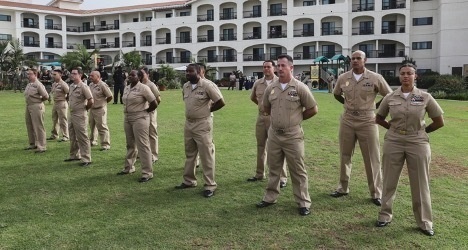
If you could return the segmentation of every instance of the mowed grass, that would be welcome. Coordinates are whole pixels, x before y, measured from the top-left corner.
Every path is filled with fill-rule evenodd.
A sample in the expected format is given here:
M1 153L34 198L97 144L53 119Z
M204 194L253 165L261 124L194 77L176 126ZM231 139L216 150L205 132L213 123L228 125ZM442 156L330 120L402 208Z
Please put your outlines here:
M468 102L438 100L445 112L446 127L430 135L433 157L431 168L431 186L435 237L426 237L418 231L412 212L408 178L404 170L400 183L394 208L394 221L386 228L374 227L379 208L371 203L359 148L355 152L350 195L337 199L329 197L329 193L335 189L339 176L338 127L342 106L328 93L314 93L319 105L319 115L304 122L307 167L309 176L309 189L312 201L312 214L307 217L299 217L290 184L283 190L276 205L259 210L254 205L262 199L267 182L247 183L246 179L255 173L256 145L254 131L257 109L249 99L250 91L222 91L227 106L214 114L214 136L216 148L216 179L218 186L215 196L209 199L202 197L203 184L201 170L198 170L199 187L186 190L175 190L174 186L182 182L184 159L183 131L184 119L184 108L180 90L162 92L162 102L158 110L158 128L160 136L160 159L154 168L155 178L147 183L138 183L139 161L136 174L128 176L116 176L123 166L125 154L125 142L122 105L109 105L109 122L112 150L100 153L98 146L92 149L93 166L86 168L79 167L76 162L68 163L62 161L68 157L69 143L48 142L48 152L38 155L22 149L28 145L24 116L25 102L21 93L0 92L0 117L1 133L0 162L0 249L284 249L375 249L379 248L400 249L468 249L468 181L468 136L466 128L468 121ZM52 105L46 104L46 131L50 135ZM384 128L380 130L383 142Z

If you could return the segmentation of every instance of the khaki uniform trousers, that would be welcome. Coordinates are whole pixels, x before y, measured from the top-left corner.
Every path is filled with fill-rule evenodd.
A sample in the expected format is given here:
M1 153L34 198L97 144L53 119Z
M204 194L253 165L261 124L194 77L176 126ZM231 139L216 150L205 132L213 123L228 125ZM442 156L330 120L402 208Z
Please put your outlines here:
M87 112L84 108L83 110L75 110L70 113L69 131L70 137L70 159L77 159L81 158L82 162L91 162L91 153L90 142L88 137L88 133L87 129L88 125L88 116Z
M352 162L351 162L357 140L358 141L363 157L369 190L372 198L381 198L382 190L382 181L380 159L380 154L379 135L374 113L370 111L368 115L355 116L345 112L341 118L339 133L340 155L340 182L338 186L337 191L341 193L349 193L349 183L352 166Z
M284 166L284 161L285 157L288 166L291 178L294 198L299 207L305 207L310 208L311 202L308 187L308 177L304 162L304 134L300 125L288 129L284 129L284 132L280 133L277 132L270 127L268 134L269 138L267 144L268 149L267 154L267 161L270 169L269 174L269 178L267 188L263 200L270 203L276 203L280 190L280 174Z
M199 154L203 171L204 186L205 190L209 190L214 191L217 186L216 182L214 181L215 175L215 147L213 141L213 120L211 116L199 119L187 119L185 124L184 133L184 139L186 159L183 178L186 185L195 186L197 185L197 180L195 175L196 169L197 155Z
M431 152L428 135L422 130L409 135L402 135L390 129L385 136L383 148L383 188L382 205L378 220L381 221L392 221L393 213L393 205L396 194L396 190L405 160L408 170L409 182L411 191L413 212L418 226L424 230L432 229L432 214L431 199L429 185L429 166L431 159Z
M104 107L96 108L92 108L89 113L89 124L91 132L90 137L90 141L93 142L97 142L97 138L99 133L101 148L104 148L109 149L110 147L110 138L109 129L107 123L107 106L102 106Z
M142 170L141 170L143 178L152 178L153 174L152 159L150 146L149 139L150 114L146 114L146 115L133 118L125 115L124 123L124 127L126 138L126 148L127 150L125 162L124 171L130 173L135 172L135 163L138 155L140 159L141 165Z
M268 115L259 114L257 118L256 125L256 129L257 151L257 164L255 177L262 180L265 176L266 155L267 147L266 147L268 136L268 132L270 125L270 116ZM280 175L280 181L286 183L288 178L287 171L286 163L285 163Z
M68 125L67 113L68 111L68 102L66 101L56 101L54 104L52 112L52 120L53 122L51 134L51 138L58 138L59 136L59 131L63 132L62 133L63 139L69 140Z
M157 121L157 111L155 110L149 114L150 116L149 135L149 139L152 156L152 161L154 162L158 160L158 156L159 148L158 140Z
M25 118L28 136L29 144L31 146L36 146L38 151L46 150L46 133L44 125L44 119L45 107L43 103L38 103L30 104L26 106L25 114Z

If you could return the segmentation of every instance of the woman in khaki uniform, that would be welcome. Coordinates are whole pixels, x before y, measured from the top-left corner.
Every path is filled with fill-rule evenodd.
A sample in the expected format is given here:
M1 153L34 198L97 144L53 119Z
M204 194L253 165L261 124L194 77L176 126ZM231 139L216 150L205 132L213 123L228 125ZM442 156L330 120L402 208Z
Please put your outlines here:
M25 98L27 106L26 107L25 117L29 141L29 146L24 150L28 150L37 149L35 153L42 153L46 151L46 134L44 124L44 119L45 107L43 102L49 98L48 94L44 86L37 78L37 69L29 69L27 74L30 83L26 86L24 93Z
M383 99L376 117L376 123L388 129L384 139L383 152L383 188L382 205L376 225L378 227L386 227L393 219L393 204L400 175L405 161L407 165L411 191L413 211L417 223L423 233L433 237L431 200L429 186L429 167L431 156L428 134L444 126L443 111L431 95L418 89L413 85L416 77L416 67L411 64L404 64L400 69L400 77L401 87ZM425 117L426 112L431 119L432 123L426 126ZM385 119L389 113L391 118L388 122Z
M159 145L158 141L157 120L157 110L154 110L154 111L150 113L150 119L149 136L150 146L152 154L152 162L154 163L159 160ZM140 69L142 76L143 74L143 78L140 82L147 86L148 86L156 98L157 105L160 106L159 105L161 101L161 96L158 88L155 83L149 80L149 72L147 67L144 67Z
M139 155L142 167L142 175L138 182L147 182L153 178L152 157L149 140L150 113L154 111L157 106L156 99L149 87L141 83L143 79L143 75L136 70L132 70L128 77L129 85L126 86L122 98L124 106L124 128L126 136L126 145L127 151L124 169L116 174L121 175L126 175L135 172L134 164L138 155Z

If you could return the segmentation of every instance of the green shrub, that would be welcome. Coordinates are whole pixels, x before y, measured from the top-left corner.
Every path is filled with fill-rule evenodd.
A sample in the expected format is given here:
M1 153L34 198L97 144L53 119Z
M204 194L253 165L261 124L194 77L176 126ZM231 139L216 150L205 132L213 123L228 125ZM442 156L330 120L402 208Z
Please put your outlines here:
M448 96L447 95L444 91L436 91L430 94L436 99L444 99Z
M454 94L458 93L465 92L466 88L464 83L460 77L448 75L441 75L436 78L435 83L434 85L429 88L428 87L428 92L433 93L437 91L442 91L448 94ZM421 88L419 84L418 83L418 88Z
M399 80L399 77L397 76L384 76L384 78L389 85L392 86L400 86L401 84Z
M466 92L461 92L448 95L446 98L446 99L457 100L468 100L468 91L464 91Z

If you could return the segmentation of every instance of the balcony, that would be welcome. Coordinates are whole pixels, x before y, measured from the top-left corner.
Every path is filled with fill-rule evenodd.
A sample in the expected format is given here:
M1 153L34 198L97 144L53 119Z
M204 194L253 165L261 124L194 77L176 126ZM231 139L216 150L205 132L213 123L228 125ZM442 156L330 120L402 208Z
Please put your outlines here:
M33 28L38 29L39 27L39 23L37 22L26 22L22 21L21 23L21 27L28 28Z
M397 9L402 9L406 8L406 2L404 0L402 1L392 1L386 2L388 1L383 1L382 6L382 10Z
M384 27L382 28L382 32L380 33L384 34L401 33L405 33L405 25L395 25L397 26L392 26Z
M233 34L221 34L220 37L220 41L235 41L237 40L237 36Z
M261 33L259 32L249 32L247 33L243 33L243 40L259 39L261 39Z
M214 40L215 39L211 36L205 35L201 35L203 36L198 36L197 38L197 42L213 42Z
M331 35L342 35L342 27L336 27L332 29L328 28L322 28L322 36Z
M157 38L156 40L156 44L171 44L171 39L169 38Z
M228 20L237 19L237 14L236 12L233 12L229 13L221 13L220 16L220 20Z
M148 40L142 40L141 42L140 40L140 45L141 47L148 46L152 46L152 41Z
M223 55L221 56L222 55L218 56L218 61L223 62L237 62L237 57L234 55Z
M122 41L122 47L135 47L135 45L134 41Z
M280 9L268 9L269 16L278 16L287 15L287 8L284 8Z
M176 37L176 43L191 43L192 41L191 37Z
M204 15L197 15L197 21L200 22L209 21L213 21L214 19L213 15L210 15L206 14Z
M243 54L243 61L264 61L265 59L265 54Z
M22 46L25 47L38 47L40 46L40 42L38 41L22 41Z
M158 57L156 58L157 64L170 64L174 63L174 61L173 57Z
M294 52L293 59L296 60L306 60L315 59L317 54L317 52L311 52L307 53L301 52Z
M261 12L257 11L253 11L253 10L251 11L244 11L243 14L243 18L256 18L261 17Z
M366 51L363 51L366 53L366 57L369 58L386 58L403 57L404 55L404 50L386 50L388 51L382 50L370 50Z
M114 48L116 47L115 42L108 42L106 43L96 43L95 46L97 48L105 49L106 48Z
M142 58L142 63L145 65L152 65L152 58L150 57L151 58L143 59Z
M320 51L316 53L316 57L323 56L329 59L330 59L334 56L342 53L342 51L338 51L336 50L334 51Z
M271 38L286 38L287 36L287 32L286 30L280 31L275 31L271 30L268 35L270 39Z
M311 30L298 29L293 31L294 33L294 37L309 37L314 36L314 32L315 31Z
M46 42L46 48L63 48L63 46L62 42L54 42L50 43Z
M218 57L217 55L215 56L198 56L197 58L198 62L210 62L208 63L214 62L218 62Z
M94 25L94 30L99 31L116 30L120 29L119 28L119 25L114 25L108 24L110 25Z
M62 30L62 24L46 24L45 27L45 29L52 30Z
M166 63L170 64L171 63L187 63L187 64L191 62L191 58L189 57L172 57L171 59L167 60L166 59Z
M374 30L373 28L371 29L353 28L352 28L352 35L370 35L374 34Z
M369 11L374 11L374 4L372 3L368 3L370 4L353 4L352 8L352 12L356 12Z

